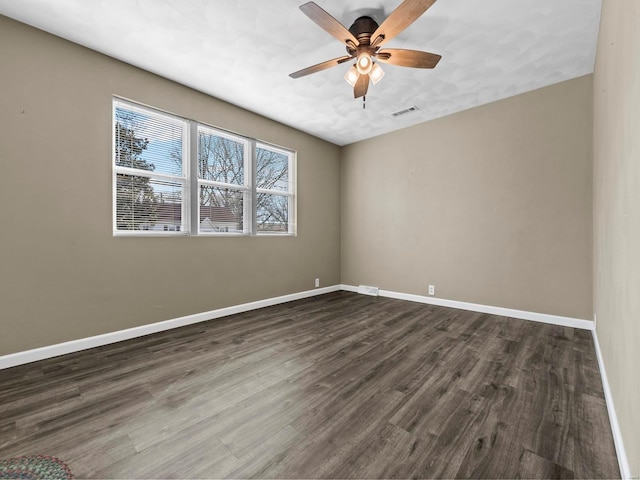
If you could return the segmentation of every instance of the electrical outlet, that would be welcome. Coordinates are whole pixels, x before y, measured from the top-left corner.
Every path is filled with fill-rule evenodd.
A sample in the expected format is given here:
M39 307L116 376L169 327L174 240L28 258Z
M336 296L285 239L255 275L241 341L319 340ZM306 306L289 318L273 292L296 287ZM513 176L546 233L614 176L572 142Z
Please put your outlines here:
M320 286L320 280L321 279L317 278L315 280L315 286L316 288Z
M429 285L428 287L428 291L429 295L435 296L435 286L433 285Z

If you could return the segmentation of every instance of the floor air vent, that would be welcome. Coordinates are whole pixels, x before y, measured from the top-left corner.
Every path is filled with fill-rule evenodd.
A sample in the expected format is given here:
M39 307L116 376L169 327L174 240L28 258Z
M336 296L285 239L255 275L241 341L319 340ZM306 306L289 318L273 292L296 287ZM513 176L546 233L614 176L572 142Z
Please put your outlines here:
M400 110L391 114L391 116L396 117L398 117L418 110L420 109L416 106L413 106Z
M379 289L377 287L361 285L358 288L358 293L361 294L373 296L378 296Z

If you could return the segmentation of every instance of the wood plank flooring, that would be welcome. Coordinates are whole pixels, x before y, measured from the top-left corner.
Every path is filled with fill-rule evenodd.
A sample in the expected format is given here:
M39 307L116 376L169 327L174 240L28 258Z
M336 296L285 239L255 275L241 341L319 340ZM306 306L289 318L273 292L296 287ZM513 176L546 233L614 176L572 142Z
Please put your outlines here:
M0 371L0 459L29 454L54 455L68 462L78 478L620 478L591 332L385 298L338 292L246 313Z

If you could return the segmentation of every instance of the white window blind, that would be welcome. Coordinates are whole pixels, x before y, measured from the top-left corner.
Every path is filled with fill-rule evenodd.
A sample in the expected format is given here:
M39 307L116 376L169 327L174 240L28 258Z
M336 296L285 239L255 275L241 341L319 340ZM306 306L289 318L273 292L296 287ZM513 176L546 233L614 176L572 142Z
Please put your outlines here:
M114 232L124 234L134 232L141 234L188 232L185 202L187 195L187 179L188 161L185 161L187 150L187 122L182 119L141 107L119 99L114 99Z

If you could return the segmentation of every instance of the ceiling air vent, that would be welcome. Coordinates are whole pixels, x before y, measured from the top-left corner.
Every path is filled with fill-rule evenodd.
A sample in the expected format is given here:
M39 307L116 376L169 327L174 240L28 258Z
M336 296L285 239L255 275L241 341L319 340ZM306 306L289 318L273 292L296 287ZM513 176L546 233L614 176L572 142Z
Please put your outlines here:
M391 114L391 116L396 117L398 117L418 110L420 109L416 106L413 106L400 110Z

